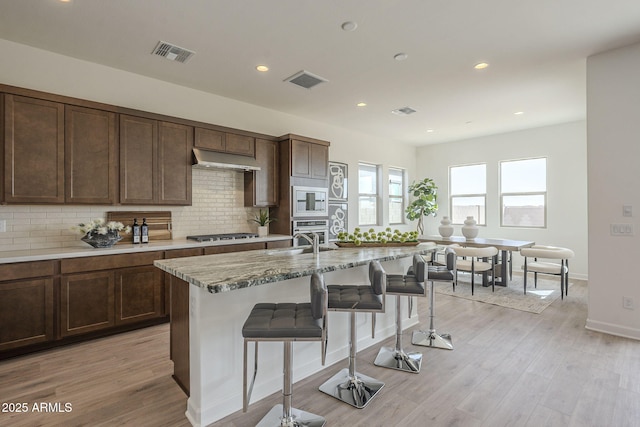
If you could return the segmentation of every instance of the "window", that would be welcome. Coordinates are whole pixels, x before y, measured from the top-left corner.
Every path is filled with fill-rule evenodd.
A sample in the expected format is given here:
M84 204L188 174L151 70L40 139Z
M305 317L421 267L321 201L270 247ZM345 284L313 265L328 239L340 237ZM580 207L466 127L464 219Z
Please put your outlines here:
M378 191L378 167L375 165L359 163L359 183L358 187L359 191L359 225L378 225L378 202L379 198Z
M404 179L404 170L396 168L389 168L389 224L400 224L404 223L404 218L405 203L404 190L405 186Z
M546 158L531 159L510 161L501 161L500 166L501 210L501 225L507 227L511 226L520 227L537 227L542 228L546 227Z
M473 216L476 220L478 225L486 225L486 164L476 164L478 165L455 166L450 168L450 211L451 219L453 224L463 224L467 216Z

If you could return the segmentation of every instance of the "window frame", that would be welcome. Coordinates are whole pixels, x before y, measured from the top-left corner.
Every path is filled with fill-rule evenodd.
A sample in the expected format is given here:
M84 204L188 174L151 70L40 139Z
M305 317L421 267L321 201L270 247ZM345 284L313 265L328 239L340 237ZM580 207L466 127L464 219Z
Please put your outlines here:
M548 158L546 157L542 156L540 157L536 157L516 159L504 160L499 161L499 181L500 191L499 195L500 201L500 227L509 228L545 229L547 228L547 218L548 206L547 202L548 186L547 187L548 179ZM502 191L503 185L503 175L502 164L534 160L538 160L543 158L545 161L545 191L504 192ZM504 204L504 197L510 197L513 196L522 196L526 197L533 196L542 196L544 205L543 220L543 225L523 225L519 224L515 225L505 225L504 220L505 207Z
M389 225L402 225L406 223L405 218L404 212L405 213L407 197L406 188L406 170L402 168L398 167L389 167L388 172L388 180L389 184L388 193L388 207ZM392 171L398 171L401 178L400 186L401 190L401 195L391 195L391 181ZM401 218L400 222L391 222L391 213L392 212L391 205L394 200L399 200L401 208ZM395 176L399 176L396 173Z
M453 225L463 225L463 222L455 222L454 217L454 204L453 202L455 198L470 198L475 197L482 198L483 202L483 210L482 215L478 215L478 217L473 216L477 222L477 225L482 226L487 226L487 162L481 162L477 163L449 166L449 216ZM455 168L460 168L484 165L484 183L485 193L452 194L452 170Z
M375 164L366 162L358 162L358 226L379 226L380 224L381 213L380 192L381 187L380 183L381 167ZM375 193L363 193L360 184L360 172L362 167L375 168ZM364 197L375 199L375 223L361 223L361 199Z

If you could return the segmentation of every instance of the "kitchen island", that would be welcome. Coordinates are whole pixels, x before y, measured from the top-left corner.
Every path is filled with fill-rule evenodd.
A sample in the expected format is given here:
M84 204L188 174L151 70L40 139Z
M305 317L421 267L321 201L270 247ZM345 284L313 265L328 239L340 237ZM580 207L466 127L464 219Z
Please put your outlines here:
M303 302L309 300L309 276L316 272L322 273L327 284L348 283L368 283L368 265L371 260L380 260L387 273L399 274L405 271L415 253L425 254L434 250L434 244L423 243L417 246L361 248L345 248L323 251L317 254L303 252L298 248L250 251L233 254L223 254L155 261L153 265L172 275L171 354L174 365L174 376L189 395L186 416L195 427L207 425L242 408L242 388L243 344L241 328L253 305L259 302ZM259 373L253 391L253 401L257 400L280 390L282 385L282 347L276 343L261 344ZM392 309L376 317L376 337L371 337L371 316L358 317L358 348L365 348L395 334L395 315ZM348 313L330 312L329 317L329 339L327 357L328 365L344 359L348 353L347 323ZM294 380L297 381L321 370L320 347L317 343L299 342L294 345ZM417 314L406 322L405 328L418 323Z

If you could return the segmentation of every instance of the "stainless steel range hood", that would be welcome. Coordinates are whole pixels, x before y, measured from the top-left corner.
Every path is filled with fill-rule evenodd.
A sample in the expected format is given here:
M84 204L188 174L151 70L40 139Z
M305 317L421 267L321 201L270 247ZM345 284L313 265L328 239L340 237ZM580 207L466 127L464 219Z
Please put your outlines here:
M193 148L194 167L205 169L227 169L243 171L255 171L261 169L254 158L245 156L217 152L195 148Z

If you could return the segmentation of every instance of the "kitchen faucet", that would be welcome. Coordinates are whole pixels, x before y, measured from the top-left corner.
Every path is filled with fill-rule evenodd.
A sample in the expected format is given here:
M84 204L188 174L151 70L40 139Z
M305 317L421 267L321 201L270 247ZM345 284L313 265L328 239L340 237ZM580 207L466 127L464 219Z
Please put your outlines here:
M295 233L293 237L294 239L300 237L304 238L306 240L310 243L312 244L314 254L318 254L319 252L319 236L318 234L314 232L310 232L313 236L313 238L309 237L308 233L302 233L298 232L300 233Z

